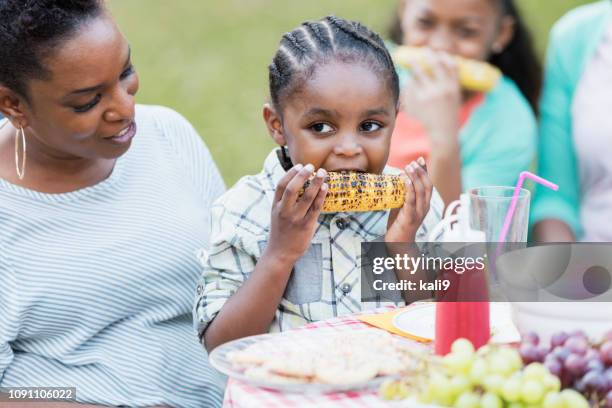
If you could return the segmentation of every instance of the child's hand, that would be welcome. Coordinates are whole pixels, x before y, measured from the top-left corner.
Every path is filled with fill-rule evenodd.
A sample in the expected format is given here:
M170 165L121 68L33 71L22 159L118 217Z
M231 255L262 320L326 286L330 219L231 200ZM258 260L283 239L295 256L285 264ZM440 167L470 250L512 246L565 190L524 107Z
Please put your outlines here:
M433 187L428 175L424 168L425 162L423 158L417 159L421 164L414 162L405 167L405 171L402 176L406 186L406 195L404 204L402 208L392 210L389 216L387 230L385 237L385 242L414 242L417 231L423 221L429 210Z
M302 256L310 245L317 224L317 220L322 208L328 187L325 181L327 174L324 169L320 169L300 197L300 192L314 171L314 166L310 164L303 166L299 164L289 170L279 182L276 189L271 215L271 228L267 251L271 251L275 257L293 264Z
M459 114L462 102L462 93L460 85L457 64L454 58L448 54L439 52L428 51L428 63L432 67L431 72L426 72L417 65L411 71L411 80L402 91L402 107L409 116L419 121L425 128L429 137L436 148L442 148L458 144L459 122Z

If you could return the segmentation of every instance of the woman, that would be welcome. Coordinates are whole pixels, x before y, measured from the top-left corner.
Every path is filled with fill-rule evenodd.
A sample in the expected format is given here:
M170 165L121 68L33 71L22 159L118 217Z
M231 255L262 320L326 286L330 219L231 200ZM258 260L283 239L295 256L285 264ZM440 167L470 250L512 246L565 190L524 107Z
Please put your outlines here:
M426 158L432 180L446 203L459 198L460 193L474 187L490 185L514 185L520 172L529 168L534 163L537 131L535 108L540 86L540 68L528 33L513 0L401 0L396 22L390 34L395 43L428 48L432 72L426 74L418 69L411 71L409 82L405 71L400 71L403 81L403 109L398 116L392 142L389 164L399 168L421 156ZM499 68L504 76L488 94L460 90L457 67L449 54L471 59L486 61Z
M545 189L537 189L531 214L534 226L534 238L539 241L571 242L578 240L590 242L612 242L612 230L607 222L612 214L612 144L609 137L612 132L612 118L608 110L612 103L612 1L604 0L577 8L569 13L556 24L551 33L541 108L541 117L539 159L539 173L560 185L559 192L550 192Z
M3 0L0 6L0 111L8 118L0 126L0 299L0 387L29 386L76 387L78 403L99 405L194 407L221 405L222 390L193 329L191 317L193 293L199 273L196 249L208 243L209 209L211 202L224 191L224 185L208 151L190 124L177 113L162 107L134 106L139 81L130 59L130 47L100 0L37 1Z

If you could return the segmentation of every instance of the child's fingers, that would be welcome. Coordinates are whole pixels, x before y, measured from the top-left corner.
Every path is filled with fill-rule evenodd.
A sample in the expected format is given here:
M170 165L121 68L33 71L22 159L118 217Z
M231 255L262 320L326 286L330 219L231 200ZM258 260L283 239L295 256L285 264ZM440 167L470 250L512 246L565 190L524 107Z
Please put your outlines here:
M290 180L286 187L281 200L281 211L292 211L305 184L311 176L314 170L314 166L311 164L307 164Z
M428 208L433 192L433 184L427 172L425 161L421 156L417 161L423 171L419 175L423 184L425 188L425 201Z
M327 177L327 172L321 168L317 172L314 178L310 181L310 185L306 189L303 195L299 198L295 211L297 216L304 217L308 211L311 207Z
M298 172L302 170L303 166L302 164L297 164L290 169L289 169L283 177L282 177L277 185L275 192L274 201L275 203L281 201L286 188L289 183L298 173Z
M415 162L412 162L409 166L408 175L411 179L413 183L416 198L415 209L418 213L422 209L422 205L425 201L426 195L425 191L425 187L421 180L421 174L424 174L424 170Z
M420 216L424 216L428 209L429 202L431 190L431 184L428 176L424 169L419 165L416 162L412 164L416 175L415 188L416 193L417 191L417 214Z
M323 183L319 189L317 194L312 204L308 210L305 217L308 223L313 219L317 219L320 214L323 207L324 201L328 191L328 183Z
M404 182L406 191L405 200L405 204L409 205L410 207L414 208L416 201L416 195L414 189L414 184L411 177L410 178L408 174L408 170L409 166L405 166L405 171L400 177Z

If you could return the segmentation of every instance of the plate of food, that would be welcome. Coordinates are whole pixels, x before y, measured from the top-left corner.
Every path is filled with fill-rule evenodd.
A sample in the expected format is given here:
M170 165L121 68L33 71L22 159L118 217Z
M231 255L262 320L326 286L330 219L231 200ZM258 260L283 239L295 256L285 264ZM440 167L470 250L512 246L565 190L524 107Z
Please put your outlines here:
M393 317L393 326L402 332L406 333L423 341L433 341L435 336L435 303L425 303L409 308ZM507 343L512 343L520 341L520 335L516 327L513 322L511 304L504 302L492 302L490 305L490 316L491 342L500 344Z
M281 333L252 336L228 342L214 349L209 358L212 365L220 372L230 377L256 386L288 392L309 393L323 393L375 388L386 380L408 374L420 364L419 353L425 353L421 350L417 350L408 342L382 330L370 328L348 331L341 331L330 329L310 330L299 330Z

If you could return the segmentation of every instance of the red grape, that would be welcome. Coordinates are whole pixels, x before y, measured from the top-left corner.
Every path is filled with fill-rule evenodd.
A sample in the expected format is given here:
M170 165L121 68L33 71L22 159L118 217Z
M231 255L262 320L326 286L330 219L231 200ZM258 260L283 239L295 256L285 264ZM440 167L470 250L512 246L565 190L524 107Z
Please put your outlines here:
M583 374L586 368L587 362L585 358L581 355L572 353L567 358L564 363L564 367L567 371L576 376L579 376Z
M554 334L551 338L551 347L554 348L558 346L563 346L569 336L566 332L561 332Z
M607 365L612 365L612 341L607 341L601 346L600 351L600 357L603 363Z
M571 337L566 341L565 345L571 352L575 354L584 355L589 347L587 339L582 337Z
M531 331L527 333L522 337L522 342L525 343L531 344L537 346L539 343L539 337L535 332Z
M612 390L611 390L607 393L604 403L605 401L605 408L612 408Z
M522 343L519 349L519 352L522 358L525 365L529 364L533 362L538 361L538 357L539 355L537 346L527 343Z
M553 355L562 362L564 362L571 353L570 350L565 347L561 346L557 346L552 352L552 356Z
M561 376L563 367L561 362L554 356L550 353L545 359L544 363L543 363L546 368L554 375L558 377L560 377Z

